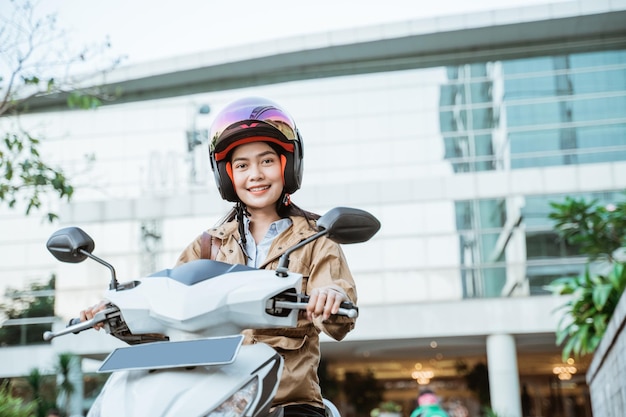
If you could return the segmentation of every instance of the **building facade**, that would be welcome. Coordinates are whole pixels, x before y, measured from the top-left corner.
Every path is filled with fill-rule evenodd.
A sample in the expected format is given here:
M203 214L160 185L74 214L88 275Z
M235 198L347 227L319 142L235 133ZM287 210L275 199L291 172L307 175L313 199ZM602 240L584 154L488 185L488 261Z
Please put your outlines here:
M116 266L119 280L128 279L171 266L188 242L219 219L231 206L220 200L208 164L206 130L216 112L230 100L246 95L266 96L286 106L297 121L304 139L305 181L293 198L299 206L321 213L334 206L355 206L369 211L381 219L382 229L372 241L344 248L358 284L360 315L355 331L339 344L322 339L326 373L334 381L348 381L367 370L380 382L385 398L399 402L410 413L419 387L432 386L450 405L459 401L477 416L480 397L489 394L495 411L521 416L523 389L528 392L535 416L591 416L585 374L588 358L564 364L554 335L559 318L553 311L566 300L551 295L544 287L557 277L583 272L585 259L557 239L549 219L550 205L572 195L608 204L623 200L626 183L626 27L626 3L576 1L467 15L328 34L329 41L310 38L287 41L290 50L266 44L242 49L217 62L195 59L173 70L166 62L146 68L139 66L112 74L110 86L126 86L127 98L90 112L68 112L44 102L22 121L47 138L43 150L73 178L78 187L72 204L59 206L61 223L50 225L5 209L0 214L0 246L6 261L0 269L0 287L21 289L55 276L55 325L60 326L85 306L96 303L107 286L110 272L98 264L61 265L45 251L45 240L56 228L77 224L95 238L96 254ZM55 353L69 350L83 356L83 373L90 374L90 359L101 359L116 343L105 336L81 334L46 343L0 347L0 377L24 376L31 367L49 368ZM346 397L340 397L343 414L358 415ZM223 78L229 68L241 75Z

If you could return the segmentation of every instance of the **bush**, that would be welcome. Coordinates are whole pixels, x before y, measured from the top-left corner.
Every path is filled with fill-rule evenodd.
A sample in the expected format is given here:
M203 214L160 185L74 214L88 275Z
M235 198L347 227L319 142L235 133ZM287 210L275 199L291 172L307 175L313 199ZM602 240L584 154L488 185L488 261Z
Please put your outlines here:
M24 403L23 399L19 398L13 396L11 390L9 383L4 383L0 388L0 417L34 417L36 414L36 403Z

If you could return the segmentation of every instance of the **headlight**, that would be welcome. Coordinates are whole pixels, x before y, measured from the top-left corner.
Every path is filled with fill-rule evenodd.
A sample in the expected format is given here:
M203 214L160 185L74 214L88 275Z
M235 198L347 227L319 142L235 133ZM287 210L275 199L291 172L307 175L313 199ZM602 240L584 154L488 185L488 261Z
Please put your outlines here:
M258 382L258 378L254 378L215 409L206 415L205 417L238 417L243 416L256 397L258 392L259 383Z

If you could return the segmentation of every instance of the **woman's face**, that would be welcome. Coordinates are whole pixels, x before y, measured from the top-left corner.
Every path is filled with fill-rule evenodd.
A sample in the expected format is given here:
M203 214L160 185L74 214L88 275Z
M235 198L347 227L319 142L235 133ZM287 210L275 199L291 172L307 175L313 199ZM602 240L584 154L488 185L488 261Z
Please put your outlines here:
M264 142L254 142L236 147L232 155L231 162L235 192L241 201L247 206L248 210L254 210L270 208L275 210L276 204L282 193L283 187L283 178L280 157L273 148Z

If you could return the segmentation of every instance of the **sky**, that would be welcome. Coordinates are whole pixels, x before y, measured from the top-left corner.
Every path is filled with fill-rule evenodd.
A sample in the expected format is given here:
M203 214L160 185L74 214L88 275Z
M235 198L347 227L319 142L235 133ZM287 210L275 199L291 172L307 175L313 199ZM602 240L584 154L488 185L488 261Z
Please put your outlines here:
M111 41L113 54L127 56L125 64L133 64L250 43L313 33L438 16L559 2L564 0L437 0L316 0L311 2L303 0L275 0L266 2L255 0L178 0L174 2L157 2L153 0L110 0L104 1L82 0L40 0L39 7L43 13L56 13L59 27L66 29L74 41L88 44L101 41L107 38ZM0 0L0 4L10 0Z

